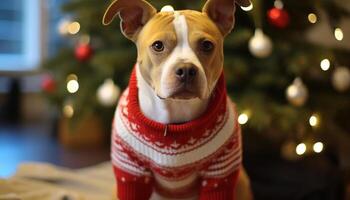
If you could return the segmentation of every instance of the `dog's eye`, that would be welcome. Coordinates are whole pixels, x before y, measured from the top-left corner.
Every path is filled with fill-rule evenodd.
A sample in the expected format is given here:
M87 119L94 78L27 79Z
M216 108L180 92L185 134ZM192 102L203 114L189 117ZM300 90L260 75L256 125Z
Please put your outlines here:
M157 52L160 52L164 50L164 46L163 42L159 41L155 41L152 45L153 50Z
M200 47L202 51L207 52L211 52L213 50L214 46L214 45L211 41L207 40L202 40L204 41L201 41Z

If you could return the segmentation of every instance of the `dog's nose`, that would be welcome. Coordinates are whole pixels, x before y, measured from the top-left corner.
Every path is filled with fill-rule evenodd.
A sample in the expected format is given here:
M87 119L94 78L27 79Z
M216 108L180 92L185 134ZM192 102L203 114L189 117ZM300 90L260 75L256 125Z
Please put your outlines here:
M177 78L182 82L189 82L193 80L196 77L197 73L197 67L196 67L192 65L185 65L176 69L175 73Z

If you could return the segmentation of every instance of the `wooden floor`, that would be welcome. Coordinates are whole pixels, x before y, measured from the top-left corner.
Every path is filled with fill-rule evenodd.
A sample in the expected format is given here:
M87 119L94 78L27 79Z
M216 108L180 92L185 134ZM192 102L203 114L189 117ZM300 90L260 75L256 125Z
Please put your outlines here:
M109 160L109 145L99 149L73 150L64 149L57 141L57 137L53 134L52 128L49 124L41 123L39 124L0 124L0 177L7 177L13 174L20 163L28 161L38 161L47 162L63 166L74 168L78 168L96 164L103 161Z

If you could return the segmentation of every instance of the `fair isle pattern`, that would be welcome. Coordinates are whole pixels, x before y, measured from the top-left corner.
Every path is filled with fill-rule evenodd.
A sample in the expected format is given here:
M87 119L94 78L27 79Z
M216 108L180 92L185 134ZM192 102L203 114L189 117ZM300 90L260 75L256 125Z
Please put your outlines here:
M197 194L198 188L200 184L198 180L215 179L223 179L234 172L238 170L241 164L241 147L240 128L237 122L237 116L235 110L234 105L226 95L225 90L221 91L219 85L224 86L223 76L221 77L216 90L215 102L210 105L208 111L211 116L203 119L204 123L200 119L191 126L170 125L167 136L163 136L166 127L152 122L145 122L148 120L141 116L139 111L135 110L135 102L132 102L134 97L137 93L134 88L136 84L130 81L129 88L125 90L120 99L115 115L112 131L112 162L115 167L136 177L153 177L155 181L155 188L158 194L169 197L185 198L192 197ZM131 77L135 77L135 71ZM210 107L214 110L210 112Z
M185 143L179 143L176 141L174 141L169 145L160 141L152 141L152 138L147 137L147 135L140 133L138 125L128 120L128 108L127 106L128 102L127 98L124 97L128 95L128 88L120 100L119 106L116 112L116 119L115 123L121 124L123 129L122 133L132 133L132 140L134 139L154 150L163 154L170 155L175 155L180 154L194 150L211 140L216 134L219 130L222 130L227 121L229 116L228 117L229 112L225 112L218 116L216 121L214 127L206 129L205 133L198 137L191 136ZM227 105L223 104L220 109L225 110Z

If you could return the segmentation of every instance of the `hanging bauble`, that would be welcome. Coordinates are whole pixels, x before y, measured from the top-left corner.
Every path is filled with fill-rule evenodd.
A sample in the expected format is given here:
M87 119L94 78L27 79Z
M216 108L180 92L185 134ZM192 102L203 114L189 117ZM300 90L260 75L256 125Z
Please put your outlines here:
M332 83L335 89L340 92L343 92L350 88L350 70L346 67L337 67L333 73L332 78Z
M289 87L288 85L288 87L286 91L286 96L288 100L292 105L297 106L303 106L306 101L308 97L308 91L306 87L302 81L298 76Z
M43 91L50 93L54 92L56 88L56 83L52 76L50 75L45 75L42 80L41 83L41 87Z
M256 29L255 32L254 36L250 39L249 44L249 49L252 55L253 55L259 58L263 58L267 57L271 54L273 47L272 43L269 37L264 34L261 29Z
M289 25L290 19L289 14L286 10L282 8L277 8L275 7L268 10L267 15L268 20L270 24L278 28L285 28Z
M93 53L93 50L91 46L89 45L91 44L85 43L79 43L75 49L75 57L80 61L86 61L90 59Z
M106 79L102 85L98 88L97 93L97 98L101 105L106 106L111 106L115 105L120 94L120 88L116 85L114 83L112 79Z

